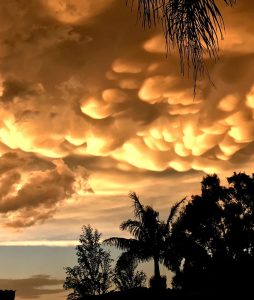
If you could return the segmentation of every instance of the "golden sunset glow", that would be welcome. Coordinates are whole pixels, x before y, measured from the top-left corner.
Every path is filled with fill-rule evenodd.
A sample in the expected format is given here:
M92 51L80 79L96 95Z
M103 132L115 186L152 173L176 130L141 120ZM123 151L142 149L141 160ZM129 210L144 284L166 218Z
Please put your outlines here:
M178 56L174 49L166 55L164 39L160 27L143 29L131 7L126 7L124 0L8 0L0 2L0 215L1 221L0 246L49 246L64 247L73 246L82 225L91 224L108 236L118 231L118 225L130 212L129 191L135 191L143 197L145 203L156 207L163 216L167 213L169 204L195 193L204 174L215 172L224 177L234 171L254 172L254 116L253 1L239 0L234 8L224 7L222 12L225 18L226 30L220 45L219 59L216 63L206 56L206 62L211 79L199 77L195 99L193 93L192 73L181 76Z
M70 0L72 1L64 0L65 1L59 0L40 0L43 6L48 9L53 18L55 18L61 22L69 24L73 24L82 23L88 19L90 19L101 13L104 9L108 7L113 0L97 0L95 4L94 1L90 0L83 1L77 0Z

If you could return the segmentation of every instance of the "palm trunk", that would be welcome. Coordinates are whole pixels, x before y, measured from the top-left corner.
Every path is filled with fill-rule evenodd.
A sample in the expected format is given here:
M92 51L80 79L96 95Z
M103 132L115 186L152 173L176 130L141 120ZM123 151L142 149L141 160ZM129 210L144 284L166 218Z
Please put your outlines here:
M159 264L159 260L155 255L154 260L154 277L158 279L159 277L160 279L160 269Z

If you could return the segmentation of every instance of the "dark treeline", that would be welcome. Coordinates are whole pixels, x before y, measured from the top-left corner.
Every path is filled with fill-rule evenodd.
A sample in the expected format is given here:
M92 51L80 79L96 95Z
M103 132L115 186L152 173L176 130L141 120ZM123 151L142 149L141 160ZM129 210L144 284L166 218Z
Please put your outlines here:
M231 177L227 178L228 186L222 186L217 175L209 175L203 178L201 185L201 193L181 200L170 208L168 217L165 221L159 220L159 213L149 206L142 205L138 197L134 192L129 195L134 207L134 218L122 222L120 229L129 231L131 238L112 237L101 243L101 234L89 226L84 226L80 239L80 244L76 247L79 265L72 268L66 268L67 275L64 288L74 290L68 297L68 300L76 300L96 297L100 299L129 299L136 296L140 298L154 298L156 294L161 299L167 298L176 299L182 296L190 298L200 297L240 295L251 293L252 288L254 260L254 175L250 176L243 173L234 173ZM154 268L154 274L149 280L149 288L144 288L146 281L146 276L143 271L136 271L139 262L143 262L153 260ZM160 264L164 265L174 273L171 284L173 289L167 289L166 277L160 275ZM104 245L118 247L122 252L113 269L109 252Z

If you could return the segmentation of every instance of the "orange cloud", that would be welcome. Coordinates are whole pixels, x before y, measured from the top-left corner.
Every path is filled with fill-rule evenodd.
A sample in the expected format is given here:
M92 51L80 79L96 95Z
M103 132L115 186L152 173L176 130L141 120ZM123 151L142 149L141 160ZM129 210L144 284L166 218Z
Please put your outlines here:
M253 78L254 62L253 47L247 46L251 42L252 17L249 12L251 4L244 0L233 11L234 18L228 18L229 10L224 13L231 42L226 34L219 61L214 65L207 57L207 64L216 87L205 81L198 82L198 95L193 99L192 82L179 76L179 62L174 54L165 59L164 44L158 29L142 31L135 22L135 16L129 12L121 1L83 1L79 0L65 1L11 1L0 3L0 61L1 65L0 84L0 170L4 170L0 178L5 187L1 188L0 210L5 222L12 226L27 226L43 221L54 214L60 203L66 203L67 198L79 198L75 182L81 169L88 165L93 173L105 159L112 169L122 172L178 172L196 171L213 172L238 168L240 164L251 159L253 152L254 129ZM33 160L40 162L36 169Z
M114 1L112 0L98 0L95 2L91 0L82 1L78 0L40 0L43 6L47 8L52 17L64 23L73 24L81 23L86 21L101 13L105 9Z
M32 170L29 166L29 161L33 157L25 156L21 157L14 153L1 156L1 162L2 168L0 176L0 181L1 185L0 192L0 213L6 216L6 225L13 227L27 227L50 218L55 212L59 204L79 192L79 189L87 190L87 174L86 170L80 167L73 171L61 160L56 160L45 169L41 170L36 169Z

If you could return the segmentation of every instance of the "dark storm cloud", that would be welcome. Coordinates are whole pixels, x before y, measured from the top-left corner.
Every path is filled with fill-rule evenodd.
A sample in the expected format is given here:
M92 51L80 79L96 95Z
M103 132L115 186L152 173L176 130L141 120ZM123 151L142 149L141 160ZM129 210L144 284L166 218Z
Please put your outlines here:
M31 86L29 83L20 81L13 79L8 79L10 80L5 80L3 83L3 93L1 97L1 100L6 102L14 100L15 97L20 97L22 98L28 96L37 96L40 91L40 86Z
M0 213L7 218L6 225L14 227L26 227L43 221L51 217L55 212L59 204L65 200L71 198L78 190L82 188L86 191L87 174L86 170L80 167L72 170L61 160L55 160L48 165L46 163L40 164L39 158L36 165L36 159L27 155L19 155L16 153L7 153L1 157L0 194Z

